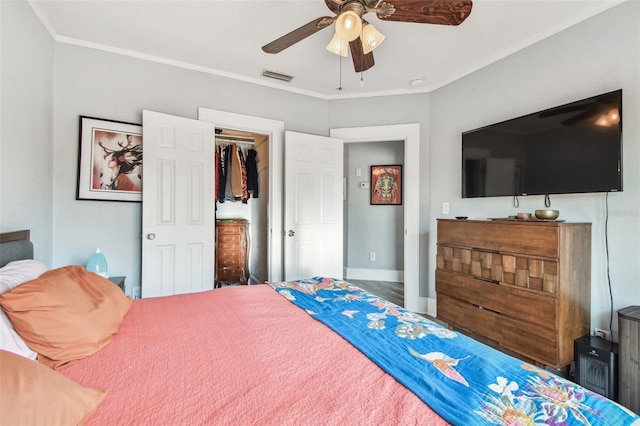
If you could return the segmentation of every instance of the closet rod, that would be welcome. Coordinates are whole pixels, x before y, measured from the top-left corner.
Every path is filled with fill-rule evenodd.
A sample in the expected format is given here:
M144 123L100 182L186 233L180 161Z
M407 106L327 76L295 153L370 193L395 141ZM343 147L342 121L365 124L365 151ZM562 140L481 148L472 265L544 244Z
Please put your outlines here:
M240 137L227 136L223 137L216 136L215 139L216 143L233 143L244 144L255 145L255 142L256 143L254 138Z

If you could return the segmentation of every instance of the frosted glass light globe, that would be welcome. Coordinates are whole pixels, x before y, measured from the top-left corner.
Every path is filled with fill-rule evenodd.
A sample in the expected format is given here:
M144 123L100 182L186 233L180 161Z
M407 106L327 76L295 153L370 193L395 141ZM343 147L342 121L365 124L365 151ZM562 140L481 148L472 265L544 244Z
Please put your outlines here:
M360 36L362 29L362 23L361 19L359 15L352 11L343 11L340 15L336 21L336 33L338 37L345 41L349 42L354 40Z

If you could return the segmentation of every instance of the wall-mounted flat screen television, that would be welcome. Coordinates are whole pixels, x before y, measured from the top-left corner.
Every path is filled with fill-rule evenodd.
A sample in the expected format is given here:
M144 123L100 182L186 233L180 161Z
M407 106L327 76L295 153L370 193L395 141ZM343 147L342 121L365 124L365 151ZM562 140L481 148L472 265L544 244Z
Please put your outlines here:
M462 133L462 198L578 193L622 191L622 89L563 105Z

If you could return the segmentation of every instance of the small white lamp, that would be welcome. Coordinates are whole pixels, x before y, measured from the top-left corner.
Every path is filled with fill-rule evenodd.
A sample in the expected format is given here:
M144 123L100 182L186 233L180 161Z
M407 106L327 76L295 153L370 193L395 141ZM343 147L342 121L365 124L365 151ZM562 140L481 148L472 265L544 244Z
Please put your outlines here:
M108 267L106 259L103 253L97 248L88 261L86 267L87 270L93 272L106 278L108 278Z

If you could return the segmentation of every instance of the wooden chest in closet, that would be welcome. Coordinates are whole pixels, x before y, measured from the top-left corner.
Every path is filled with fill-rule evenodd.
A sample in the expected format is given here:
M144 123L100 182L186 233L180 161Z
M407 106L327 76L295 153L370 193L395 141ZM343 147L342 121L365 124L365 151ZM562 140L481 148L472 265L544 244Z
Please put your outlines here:
M235 284L239 283L244 285L248 283L249 274L248 263L249 242L248 229L248 221L241 219L225 219L216 221L215 278L215 283L214 287L219 287L223 284Z

